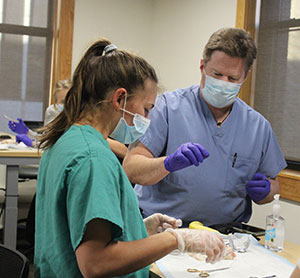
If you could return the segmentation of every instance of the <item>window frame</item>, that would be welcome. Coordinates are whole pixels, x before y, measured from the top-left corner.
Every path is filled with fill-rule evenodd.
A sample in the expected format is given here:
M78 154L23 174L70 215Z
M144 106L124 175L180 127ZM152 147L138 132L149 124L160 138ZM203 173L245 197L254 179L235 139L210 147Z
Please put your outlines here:
M55 17L54 32L53 41L52 64L51 79L50 92L52 92L56 82L60 80L71 79L73 41L74 19L75 0L55 0ZM53 104L53 95L54 94L50 93L49 104Z
M246 29L244 30L249 31L253 38L256 40L257 33L256 24L256 15L257 9L260 9L260 0L237 0L236 21L236 27ZM280 171L277 177L280 184L280 196L285 199L286 199L300 203L300 171L288 169L283 169L285 170ZM255 63L251 72L247 82L243 85L239 94L239 97L248 104L253 107L254 99L254 81L255 83L254 77L252 73L255 72ZM290 20L286 23L290 27L294 23Z

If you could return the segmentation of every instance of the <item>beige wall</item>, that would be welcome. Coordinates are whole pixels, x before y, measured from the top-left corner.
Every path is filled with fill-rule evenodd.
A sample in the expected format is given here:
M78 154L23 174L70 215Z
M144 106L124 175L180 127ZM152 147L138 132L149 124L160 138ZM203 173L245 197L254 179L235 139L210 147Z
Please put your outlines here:
M222 27L235 26L236 0L228 0L224 1L216 0L141 0L75 0L73 56L72 70L74 70L84 51L93 40L100 37L107 37L120 48L131 50L147 59L155 68L159 76L160 82L165 89L170 90L180 87L185 87L199 82L199 64L205 44L212 32Z
M73 48L72 71L73 72L81 57L88 46L95 40L101 37L105 37L109 39L120 48L136 52L146 58L150 56L150 46L152 30L151 29L153 1L145 0L75 0L74 29Z
M72 69L74 70L84 51L92 41L100 37L106 37L121 48L133 51L144 57L155 67L160 79L161 85L167 90L188 86L199 82L199 64L205 44L212 32L222 27L228 27L235 26L236 10L236 0L228 0L224 1L218 0L137 0L75 0L75 6L73 56ZM286 240L300 244L300 205L281 200L282 214L286 219ZM258 206L254 204L252 217L250 223L264 228L266 215L270 214L272 205Z

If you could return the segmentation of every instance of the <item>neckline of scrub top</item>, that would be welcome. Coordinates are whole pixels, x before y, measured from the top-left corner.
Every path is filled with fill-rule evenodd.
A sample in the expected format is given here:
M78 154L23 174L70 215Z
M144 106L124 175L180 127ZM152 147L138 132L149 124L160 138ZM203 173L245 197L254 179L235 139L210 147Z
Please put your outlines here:
M108 141L104 139L104 138L101 132L100 132L90 125L86 124L84 125L72 125L71 128L85 130L92 133L93 134L99 138L104 143L106 147L110 149Z

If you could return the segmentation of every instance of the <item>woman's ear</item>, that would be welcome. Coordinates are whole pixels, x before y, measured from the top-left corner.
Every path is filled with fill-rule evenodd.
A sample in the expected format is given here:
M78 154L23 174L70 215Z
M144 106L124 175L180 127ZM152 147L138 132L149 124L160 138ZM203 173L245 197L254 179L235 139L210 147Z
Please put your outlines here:
M124 106L125 97L127 96L127 92L126 89L122 88L120 88L114 91L112 101L114 107L116 111L119 111L121 107L122 109Z

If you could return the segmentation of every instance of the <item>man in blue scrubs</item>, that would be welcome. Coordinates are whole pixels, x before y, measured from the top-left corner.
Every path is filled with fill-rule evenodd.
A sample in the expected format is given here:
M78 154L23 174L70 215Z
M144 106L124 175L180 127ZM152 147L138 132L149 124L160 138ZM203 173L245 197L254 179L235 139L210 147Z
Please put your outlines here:
M201 84L165 93L158 98L155 107L150 114L151 123L148 130L130 150L125 158L123 166L132 183L136 183L135 189L144 217L160 212L182 219L185 226L196 219L207 225L235 222L247 222L251 216L252 201L258 204L272 202L274 194L279 193L279 184L276 178L279 171L286 167L286 163L270 124L264 117L237 97L240 87L247 77L256 55L256 46L250 35L240 28L225 28L215 32L210 38L204 49L203 58L200 63L201 77Z

